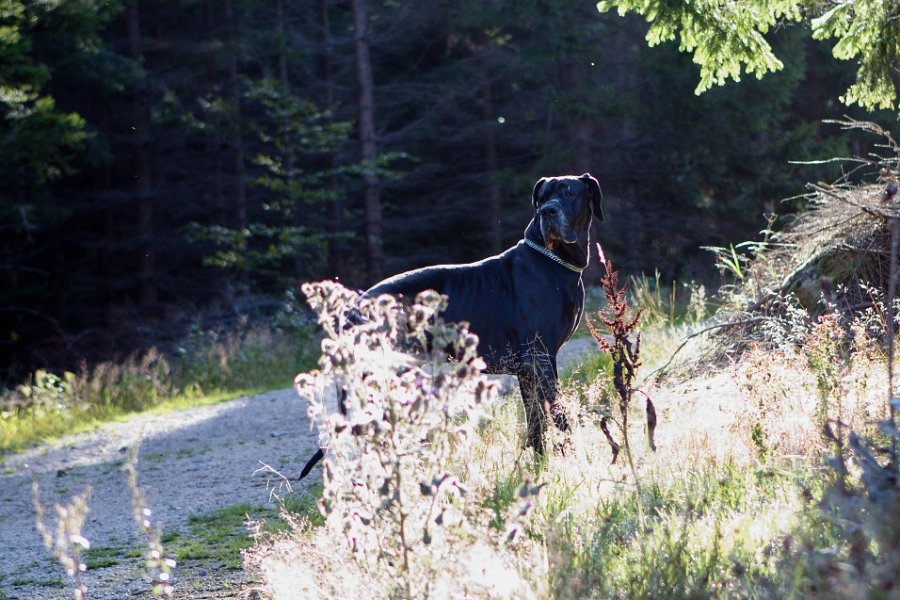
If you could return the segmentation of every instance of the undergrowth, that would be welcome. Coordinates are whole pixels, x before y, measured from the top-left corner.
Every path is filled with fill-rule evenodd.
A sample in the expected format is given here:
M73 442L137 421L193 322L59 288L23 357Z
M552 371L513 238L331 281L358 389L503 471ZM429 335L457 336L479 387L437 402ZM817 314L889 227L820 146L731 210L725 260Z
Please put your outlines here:
M196 329L169 355L153 349L119 363L104 362L91 367L85 365L77 372L54 373L44 370L37 370L28 381L12 389L0 389L0 453L19 450L31 444L64 434L89 429L97 424L151 408L174 408L203 404L289 385L294 372L312 367L315 361L313 332L310 324L285 317L274 325L244 326L229 332Z
M898 492L896 460L887 449L897 442L894 424L885 420L883 347L863 322L847 329L834 318L809 318L778 343L750 342L738 360L697 371L695 377L652 382L640 376L637 349L596 359L606 366L582 380L574 376L562 387L561 399L571 420L567 452L542 458L523 449L523 411L515 397L478 401L466 381L479 385L481 375L471 373L474 358L463 351L464 364L444 362L446 355L408 354L408 341L439 306L433 297L408 312L391 300L379 300L389 315L370 321L366 334L346 333L338 319L354 296L322 294L329 305L322 370L336 379L303 380L324 440L330 444L319 523L298 519L290 530L251 549L247 560L273 598L309 598L354 595L382 597L445 597L447 589L480 597L574 598L892 598L898 596ZM703 320L705 301L694 301L693 317L670 310L671 296L632 291L628 303L639 297L650 330L696 327ZM618 441L630 440L631 461L612 463L613 452L603 432L610 399L618 397ZM622 401L621 386L646 386L659 412L655 443L647 436L643 402ZM613 308L606 347L616 350L615 326L628 327L630 319ZM351 398L346 415L334 408L343 388ZM463 377L435 388L432 377ZM452 574L450 583L432 570L439 567ZM643 360L650 336L644 334L640 350ZM515 545L503 542L516 528ZM617 369L635 373L616 380ZM456 518L449 528L443 518L449 514ZM522 511L528 521L514 523Z
M310 399L310 413L320 432L320 444L329 449L325 461L321 507L327 531L346 542L344 556L369 580L371 592L381 596L410 598L492 594L497 583L474 577L473 567L482 568L485 561L511 573L517 544L526 535L524 529L541 487L526 480L517 482L515 500L497 502L497 490L481 488L466 459L484 419L482 407L493 401L495 386L480 374L485 365L475 352L478 340L463 324L445 324L439 316L447 301L432 291L420 294L408 310L389 296L360 302L359 311L366 322L346 331L341 324L347 309L356 299L337 284L323 283L303 288L326 331L319 374L297 377L298 391ZM525 585L509 580L504 585L518 587ZM398 349L412 352L414 356L401 354Z
M709 318L713 304L704 286L696 283L663 282L658 271L651 277L645 274L629 278L627 285L627 300L630 306L635 307L641 312L642 355L646 367L642 372L651 373L665 363L676 349L685 336L701 327L705 320ZM612 373L613 361L608 352L595 352L584 358L577 367L561 374L563 385L588 386L599 376ZM608 305L600 285L587 289L584 315L591 315ZM593 337L585 317L575 333L575 337Z

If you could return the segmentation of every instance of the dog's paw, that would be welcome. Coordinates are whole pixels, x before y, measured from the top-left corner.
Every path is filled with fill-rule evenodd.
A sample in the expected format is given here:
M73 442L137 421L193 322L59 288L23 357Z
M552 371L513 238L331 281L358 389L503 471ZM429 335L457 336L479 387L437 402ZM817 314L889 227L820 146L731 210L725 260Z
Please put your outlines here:
M563 439L554 444L554 453L561 456L567 456L575 457L575 447L570 436L566 435Z
M558 404L552 404L550 407L550 415L554 424L559 431L567 433L571 431L569 420L564 408Z

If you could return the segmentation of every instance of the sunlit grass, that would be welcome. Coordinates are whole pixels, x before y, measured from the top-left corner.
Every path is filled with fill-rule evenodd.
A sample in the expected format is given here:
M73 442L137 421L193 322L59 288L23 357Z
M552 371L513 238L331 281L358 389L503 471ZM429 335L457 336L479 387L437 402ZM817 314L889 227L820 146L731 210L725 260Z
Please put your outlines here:
M556 454L545 461L522 449L524 429L517 398L507 398L493 406L476 445L459 470L468 482L484 489L496 518L489 526L502 531L501 513L517 501L516 491L525 480L543 483L525 546L518 550L518 579L528 582L535 597L572 598L622 598L787 597L800 594L802 569L792 554L801 530L807 527L815 498L822 492L821 475L816 458L795 459L772 454L765 459L752 441L753 423L742 416L759 398L749 395L731 398L737 405L714 421L705 417L739 391L731 376L697 381L704 393L682 400L692 386L654 391L658 406L666 411L659 430L659 451L655 453L637 443L636 454L643 495L639 497L625 464L610 465L611 455L593 414L580 404L572 387L565 401L578 417L572 430L572 448L567 455ZM365 589L365 578L356 569L322 570L345 541L328 538L323 529L305 527L273 545L265 544L272 589L305 589L313 599L319 589ZM771 440L776 449L793 456L796 448ZM643 437L640 421L635 419L634 440ZM796 393L813 391L802 378ZM641 528L638 505L647 517L647 525ZM327 585L318 579L320 571L331 577ZM803 417L816 417L811 403ZM782 409L774 408L770 419L777 420ZM304 566L289 570L288 560Z
M36 443L50 441L63 435L91 430L103 423L118 421L140 412L166 412L190 407L208 405L272 389L289 387L297 371L311 368L314 363L314 342L310 334L283 336L264 329L248 333L197 341L174 357L165 356L154 350L120 364L104 363L77 373L54 374L39 370L28 383L0 393L0 453L18 451Z
M566 447L559 432L551 430L547 446L556 449L545 459L523 449L524 417L517 391L490 406L474 443L453 469L493 517L481 526L504 532L509 508L516 505L522 485L541 485L524 539L487 559L473 536L455 549L460 563L481 556L469 575L481 585L490 578L483 570L489 563L515 587L492 587L498 598L504 588L515 596L542 598L798 598L825 593L838 572L841 584L829 597L867 597L867 573L880 573L883 582L898 550L878 545L854 546L858 531L865 527L884 533L885 525L869 525L831 485L835 472L824 460L834 448L823 433L823 423L837 419L858 433L877 434L874 420L884 411L879 382L885 368L883 355L859 344L850 356L829 348L825 360L811 360L811 347L749 345L740 360L692 370L690 346L676 378L637 381L654 400L659 419L654 453L647 442L641 395L629 411L629 429L636 469L611 463L612 453L601 430L599 405L610 386L611 360L598 351L563 379L562 396L572 427ZM365 573L350 563L338 568L335 556L348 557L347 541L326 528L305 524L249 551L248 563L277 597L325 598L338 593L371 593ZM667 359L689 331L703 326L699 300L670 310L671 295L644 293L641 297L652 303L641 339L645 370ZM835 502L847 504L840 521L829 518ZM813 326L813 336L831 336L826 323ZM879 523L888 523L898 515L884 508ZM623 432L612 421L611 433L621 444ZM851 496L856 504L867 495L860 490Z
M800 505L792 480L786 479L762 484L748 472L732 468L700 468L687 473L678 481L664 482L648 477L644 482L644 497L625 491L571 502L554 518L550 544L552 557L548 574L554 597L579 597L678 598L715 596L728 590L755 588L758 594L776 574L778 555L765 559L763 549L778 546L796 525ZM650 515L646 529L640 527L638 503L642 504L644 513Z
M709 315L710 306L704 287L696 283L682 284L677 282L663 283L658 272L653 276L641 275L630 279L628 283L628 301L635 311L640 310L641 354L643 362L642 375L646 376L666 364L687 337L701 328L703 322ZM563 383L578 383L588 385L602 374L611 375L612 361L608 354L597 352L586 357L578 367L561 374ZM573 337L577 339L591 336L587 323L598 325L598 312L605 307L606 302L598 287L589 287L586 294L584 316Z
M77 407L73 409L50 413L35 414L14 420L6 419L0 422L0 452L17 452L36 443L50 443L62 436L90 431L105 423L122 422L141 414L161 414L182 409L216 404L240 397L254 395L272 389L288 387L291 381L287 379L276 383L250 388L225 391L214 391L206 395L183 394L159 402L145 409L128 409L112 405Z
M768 384L755 386L742 369L665 388L650 388L661 414L656 454L641 444L636 453L643 495L639 495L625 464L610 465L611 455L594 416L579 395L579 383L568 386L569 413L581 414L571 433L573 450L567 455L555 455L545 463L532 461L519 450L520 417L512 400L497 408L466 468L481 475L476 479L508 491L506 482L528 476L546 484L538 499L540 509L529 533L536 547L546 552L546 561L530 564L535 588L550 597L690 598L724 596L751 597L801 597L806 583L803 559L797 557L797 540L811 529L824 483L817 446L808 447L817 414L815 378L805 373L805 358L761 353L743 368L757 370L762 360L777 361L779 373L752 373ZM845 415L866 414L866 398L845 407ZM759 406L788 392L796 401ZM643 425L635 418L633 440L643 439ZM769 447L760 446L759 430L763 431ZM640 512L647 515L647 525L641 528ZM878 368L877 364L860 365L860 369ZM833 544L833 537L818 543Z

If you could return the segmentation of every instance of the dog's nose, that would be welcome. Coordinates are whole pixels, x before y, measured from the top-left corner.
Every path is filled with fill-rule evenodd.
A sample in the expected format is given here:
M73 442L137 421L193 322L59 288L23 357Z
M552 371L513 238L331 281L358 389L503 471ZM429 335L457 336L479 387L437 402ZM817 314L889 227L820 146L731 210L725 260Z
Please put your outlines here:
M558 207L553 204L546 204L541 207L539 212L542 217L551 218L556 217L559 211Z

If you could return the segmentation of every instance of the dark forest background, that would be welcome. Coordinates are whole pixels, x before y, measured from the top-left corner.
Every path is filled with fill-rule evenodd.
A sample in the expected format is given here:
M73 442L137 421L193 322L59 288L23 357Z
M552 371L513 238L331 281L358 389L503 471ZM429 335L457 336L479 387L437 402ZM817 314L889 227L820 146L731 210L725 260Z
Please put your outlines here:
M802 192L804 181L835 177L835 170L788 163L863 151L823 119L854 113L834 101L853 80L853 65L836 63L827 44L812 41L800 26L784 26L770 37L786 66L780 73L694 95L698 68L672 44L648 49L643 20L598 13L593 1L509 0L191 0L39 2L0 0L0 380L13 381L36 367L71 368L81 360L110 359L152 345L164 346L201 321L265 312L301 280L335 278L361 288L386 275L426 264L476 260L518 241L531 215L530 190L542 175L591 172L602 182L607 218L594 234L625 273L660 270L664 279L711 281L713 256L699 248L756 238L771 212L787 215L798 207L780 200Z

